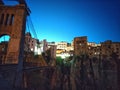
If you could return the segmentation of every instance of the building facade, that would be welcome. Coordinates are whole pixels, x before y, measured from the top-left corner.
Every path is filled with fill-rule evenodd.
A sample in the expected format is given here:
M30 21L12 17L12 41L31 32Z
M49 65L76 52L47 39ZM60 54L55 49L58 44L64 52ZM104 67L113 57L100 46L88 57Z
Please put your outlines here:
M66 50L67 48L67 42L63 41L56 43L57 45L57 49Z
M51 55L52 59L56 59L56 50L57 46L55 45L51 45L50 48Z
M97 44L93 42L87 42L87 37L85 36L83 37L75 37L74 40L74 54L77 55L85 54L89 55L90 58L96 57L97 58L102 58L100 59L107 57L109 60L111 57L112 53L116 53L117 54L119 59L120 59L120 42L113 42L110 40L104 41L106 42L102 42L99 44Z
M88 42L87 45L88 50L87 51L90 58L97 57L95 58L99 58L101 50L101 44L97 44L93 42Z
M111 55L113 52L117 54L119 59L120 59L120 42L112 42L111 40L107 40L107 41L101 43L101 57L104 58L104 57L111 58Z
M82 36L84 37L75 37L74 40L74 55L78 55L78 56L82 54L86 54L87 52L87 36Z
M38 39L32 38L31 34L32 33L28 32L25 34L25 38L24 51L27 52L34 52L34 54L38 54L39 52L39 46L38 48L39 40Z

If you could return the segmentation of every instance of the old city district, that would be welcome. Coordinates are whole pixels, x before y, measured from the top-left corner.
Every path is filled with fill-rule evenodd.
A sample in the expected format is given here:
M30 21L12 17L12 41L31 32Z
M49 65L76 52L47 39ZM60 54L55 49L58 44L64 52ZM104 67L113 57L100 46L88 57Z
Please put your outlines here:
M34 90L40 90L41 87L44 90L49 90L47 89L54 90L119 90L120 78L120 64L119 66L120 60L120 42L113 42L110 40L108 40L99 44L97 44L93 42L88 42L87 37L88 36L76 37L75 37L73 41L70 43L64 41L58 42L47 42L47 40L40 41L34 38L33 39L31 35L28 31L25 36L25 41L24 48L25 56L24 54L25 61L23 62L27 62L32 63L33 66L52 66L56 68L52 74L53 75L48 75L38 74L37 72L31 73L32 74L28 76L32 78L28 83L27 81L26 87L35 88L37 88ZM4 64L7 50L7 47L9 42L7 41L1 41L0 46L0 64Z

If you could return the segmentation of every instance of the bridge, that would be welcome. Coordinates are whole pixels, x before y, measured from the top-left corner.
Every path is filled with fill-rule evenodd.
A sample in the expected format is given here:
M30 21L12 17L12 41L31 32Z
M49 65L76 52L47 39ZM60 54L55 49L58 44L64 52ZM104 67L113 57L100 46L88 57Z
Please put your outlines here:
M54 71L55 67L46 66L42 66L38 67L39 66L35 67L36 66L32 67L24 67L22 71L23 75L22 73L22 78L23 80L21 84L21 87L17 88L19 87L15 87L15 81L17 78L17 73L18 75L17 70L17 68L18 64L7 64L3 65L0 65L0 89L3 90L31 90L35 88L44 88L41 90L49 90L44 86L39 87L39 84L38 86L34 86L33 82L34 83L38 81L34 81L33 79L37 79L35 77L37 76L34 74L39 74L39 76L37 78L38 80L41 79L41 83L44 82L46 86L47 85L49 85L46 83L51 82L52 78L52 75ZM49 88L51 87L51 86L46 87ZM33 83L30 83L31 82Z

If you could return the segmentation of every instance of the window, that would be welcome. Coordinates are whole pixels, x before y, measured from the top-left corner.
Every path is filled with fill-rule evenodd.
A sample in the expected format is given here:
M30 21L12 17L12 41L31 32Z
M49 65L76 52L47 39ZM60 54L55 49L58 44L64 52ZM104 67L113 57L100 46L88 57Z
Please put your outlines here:
M2 26L4 19L4 14L2 14L0 18L0 23Z
M8 15L7 13L5 21L5 25L9 25L8 24L9 13Z
M14 21L14 15L12 14L10 18L10 22L9 25L13 25Z
M80 41L76 41L76 44L82 43Z
M5 51L5 48L2 48L2 51Z
M109 50L111 47L109 44L108 46Z

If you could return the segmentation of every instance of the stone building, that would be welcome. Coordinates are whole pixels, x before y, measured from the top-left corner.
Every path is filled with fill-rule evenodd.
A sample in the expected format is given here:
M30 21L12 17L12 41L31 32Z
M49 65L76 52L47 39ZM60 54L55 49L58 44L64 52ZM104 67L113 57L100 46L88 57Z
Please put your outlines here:
M30 32L27 32L25 35L25 42L24 47L24 51L29 52L34 52L34 54L38 54L38 51L37 48L38 50L37 46L38 42L40 41L34 38L33 39Z
M50 45L51 56L54 60L56 57L56 45L52 45L51 47Z
M87 42L87 37L85 36L83 37L75 37L74 40L74 54L76 55L85 54L90 55L88 56L92 58L93 57L100 58L101 56L101 59L106 57L108 59L112 58L111 57L111 55L113 52L117 54L120 60L120 42L113 42L110 40L104 41L106 42L102 42L99 44L97 44L93 42Z
M48 46L48 49L50 49L50 54L52 59L55 59L56 57L56 55L57 45L55 45L55 42L47 42Z
M40 40L37 48L38 55L42 54L42 53L47 51L48 49L48 43L46 39L45 39L41 41Z
M44 39L43 42L43 52L47 51L48 47L48 43L46 39Z
M74 40L74 54L77 55L86 54L87 52L87 36L82 36L84 37L75 37Z
M113 52L117 54L119 57L120 60L120 42L112 42L111 40L107 40L107 41L101 43L101 57L104 58L102 57L106 57L109 58L107 59L112 58L110 57Z
M88 48L87 52L90 58L96 57L97 58L101 57L100 56L101 48L101 44L97 44L93 42L88 42L87 44L87 48Z
M56 66L56 50L57 46L55 45L50 45L49 47L51 60L50 61L50 65L54 66L55 64Z

